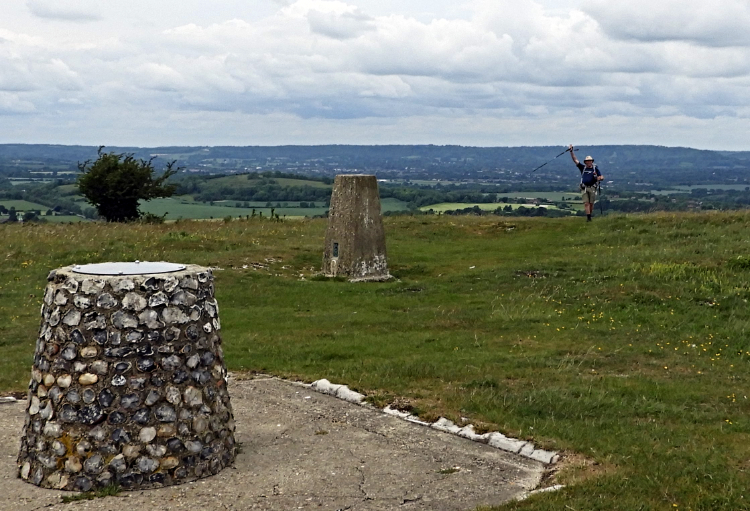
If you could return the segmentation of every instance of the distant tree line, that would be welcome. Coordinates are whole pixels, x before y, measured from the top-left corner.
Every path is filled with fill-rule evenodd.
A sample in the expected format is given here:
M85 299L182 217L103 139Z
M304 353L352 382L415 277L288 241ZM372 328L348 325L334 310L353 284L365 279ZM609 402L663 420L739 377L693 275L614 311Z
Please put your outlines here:
M41 204L46 206L56 213L63 215L81 215L87 218L93 219L98 217L95 209L81 203L77 202L70 196L61 195L59 187L63 182L59 181L45 184L41 184L25 187L26 189L22 190L17 187L4 188L0 187L0 200L24 200Z
M331 188L324 187L280 185L276 179L298 179L322 182L326 184L332 184L332 178L325 178L313 179L295 174L275 172L245 174L249 184L245 186L238 186L230 184L218 185L212 182L227 176L190 176L175 181L176 188L175 195L192 195L196 201L207 202L222 200L265 202L269 201L294 202L304 201L309 202L319 201L324 202L330 202Z
M605 207L610 210L629 213L642 212L669 211L704 210L731 210L744 209L750 207L750 192L741 190L720 190L694 189L689 193L685 193L665 195L649 195L648 199L629 197L618 197L614 200L605 199Z
M547 217L551 218L558 217L566 217L571 215L570 211L531 206L521 206L514 208L509 205L499 207L493 210L483 210L477 205L469 207L452 210L448 210L442 213L435 212L431 209L423 212L419 209L417 214L422 214L431 215L442 214L454 216L461 215L488 216L531 217ZM402 214L412 214L416 212L389 212L384 216L392 216Z
M446 190L437 188L394 186L380 186L380 198L394 198L407 203L410 209L414 209L433 204L445 202L484 203L491 203L498 202L496 198L497 190L490 192L485 192L477 190L465 189L456 189Z
M307 186L285 186L279 185L274 182L265 183L246 188L233 187L229 185L190 193L190 187L177 186L176 195L192 195L196 201L207 202L223 200L263 202L272 201L279 202L321 201L325 202L330 201L331 189Z

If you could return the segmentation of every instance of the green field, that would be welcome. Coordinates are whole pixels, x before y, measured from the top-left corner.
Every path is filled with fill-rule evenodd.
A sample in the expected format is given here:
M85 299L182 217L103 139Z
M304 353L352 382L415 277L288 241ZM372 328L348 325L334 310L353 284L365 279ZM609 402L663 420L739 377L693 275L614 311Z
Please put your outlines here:
M140 207L141 211L161 216L167 212L166 219L216 219L228 216L234 217L252 215L254 208L257 215L261 213L266 217L270 216L272 208L266 206L266 202L251 202L249 208L235 207L238 201L216 201L213 205L195 202L184 198L166 198L142 202ZM318 201L318 207L312 208L286 207L273 207L275 213L282 217L310 217L318 215L323 215L328 208ZM381 203L381 211L399 211L407 208L404 203L396 199L384 199ZM252 207L253 204L262 204L262 207ZM269 201L274 205L278 201ZM243 200L240 204L244 204Z
M522 206L529 208L543 207L547 209L560 209L553 205L541 205L509 203L439 203L418 208L422 211L429 211L431 208L435 213L476 207L484 211L493 211L499 208L503 208L510 205L513 209L517 209Z
M720 190L727 190L744 191L749 187L745 184L740 185L709 184L707 185L677 186L675 186L670 189L651 190L648 193L656 195L669 195L677 193L689 193L695 189Z
M332 185L321 182L301 179L266 177L255 179L248 179L250 175L244 174L230 175L206 180L204 186L208 189L216 189L224 187L230 187L237 189L257 187L260 182L272 180L278 185L286 187L291 186L295 187L308 186L314 188L326 188L330 189Z
M30 171L29 174L43 176L53 176L55 171L53 168L52 170L40 171ZM64 170L62 171L57 171L57 176L76 176L80 173L77 171ZM52 167L47 167L50 168Z
M402 211L407 209L407 204L399 199L391 198L382 198L381 201L381 211L386 212Z
M39 308L48 272L59 266L107 261L160 260L215 266L217 298L220 303L224 352L231 371L256 371L309 381L324 378L353 387L381 406L396 401L428 421L443 416L460 423L462 416L480 428L499 431L563 453L560 472L548 482L566 484L565 489L496 508L504 510L617 510L658 509L729 510L748 509L750 442L750 356L748 306L750 295L750 212L612 215L587 223L577 218L511 218L460 216L402 216L385 218L389 268L397 279L384 283L357 284L318 279L326 223L324 219L278 222L256 219L228 222L183 222L159 225L87 223L75 226L44 224L33 227L2 224L3 256L0 260L0 313L0 390L22 390L27 382L39 324Z
M23 200L12 200L0 199L0 205L4 206L8 209L14 208L18 211L41 210L44 214L50 207L41 204L27 201Z
M546 191L530 191L499 193L496 194L498 198L502 197L532 199L543 199L551 201L574 201L581 202L581 195L576 189L569 191L550 192ZM430 186L434 187L439 184L446 186L454 184L461 185L476 184L475 182L465 181L448 181L426 180L409 180L408 183L420 186ZM394 184L404 184L406 180L390 180L389 183Z
M74 223L83 222L88 222L92 221L78 216L72 215L62 215L44 216L40 217L48 222L55 223L61 223L70 222Z
M141 203L140 210L146 213L151 213L160 216L166 214L166 219L198 219L221 218L228 216L234 217L252 215L254 209L256 214L263 213L264 216L270 216L271 208L240 208L234 207L235 201L221 202L215 202L213 206L208 204L182 201L178 199L166 198L156 199ZM324 214L327 208L323 207L313 208L285 208L275 208L275 213L281 216L311 216ZM221 204L232 204L231 206Z
M18 186L32 184L36 184L49 183L55 180L52 179L34 178L27 179L15 178L17 179L10 178L10 184L14 186Z
M270 203L272 207L297 208L300 202L292 201L246 201L224 200L220 200L218 201L213 201L215 206L235 207L238 203L242 207L257 208L269 208L268 204ZM203 205L206 203L196 201L190 196L176 197L175 198L186 204ZM310 204L314 204L315 207L325 207L326 202L322 201L312 202L314 201L302 201Z
M78 194L78 186L74 184L69 184L67 185L61 185L57 187L57 191L58 189L62 195L68 196L73 195L78 195L79 197L83 197L79 195Z
M309 186L315 188L332 188L332 184L328 184L318 181L314 181L298 179L282 178L269 178L274 180L278 185L283 186ZM257 183L257 181L247 180L251 183Z
M434 187L439 184L443 186L473 184L473 181L456 181L432 179L431 180L409 179L383 179L382 182L389 184L403 185L408 184L420 186L429 186Z
M87 222L92 221L75 215L51 215L49 216L45 215L43 210L42 215L39 217L42 222L55 223L72 223ZM4 220L8 219L9 215L0 215L0 223Z
M559 201L582 202L581 194L576 191L574 192L551 192L534 191L530 192L520 192L498 193L497 197L521 198L530 199L542 199L552 201Z
M325 214L328 208L323 201L313 202L317 207L307 208L298 208L299 202L281 201L268 201L263 202L253 201L246 202L249 207L235 207L238 203L244 205L246 201L214 201L213 205L207 203L197 202L190 196L180 196L140 202L140 208L142 212L155 214L160 216L166 214L166 220L189 219L215 219L224 218L228 216L235 217L252 215L254 210L257 215L270 216L272 207L280 217L309 217ZM30 210L41 210L42 214L50 208L41 204L20 200L0 200L0 204L9 209L14 206L19 213ZM407 210L407 204L395 198L386 198L381 201L381 210L385 212ZM81 221L80 217L44 217L53 222ZM64 185L60 187L62 194L70 194L75 192L75 185ZM90 207L83 197L71 196L70 197ZM283 205L276 208L277 202ZM284 207L285 202L289 207ZM268 207L269 202L273 205Z

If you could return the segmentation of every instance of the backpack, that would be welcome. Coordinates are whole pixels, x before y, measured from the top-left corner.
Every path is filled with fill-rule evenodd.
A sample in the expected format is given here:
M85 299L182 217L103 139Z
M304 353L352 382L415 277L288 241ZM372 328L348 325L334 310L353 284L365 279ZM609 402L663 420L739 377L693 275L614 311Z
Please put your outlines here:
M597 182L597 175L596 173L597 167L590 168L592 169L584 168L581 172L581 183L585 186L594 186Z

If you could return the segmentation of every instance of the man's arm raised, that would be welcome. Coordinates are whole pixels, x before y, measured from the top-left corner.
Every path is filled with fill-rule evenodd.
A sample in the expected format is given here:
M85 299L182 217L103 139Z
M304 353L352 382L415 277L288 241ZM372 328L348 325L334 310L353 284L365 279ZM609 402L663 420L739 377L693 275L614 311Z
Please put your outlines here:
M572 144L571 145L570 143L569 148L573 162L577 165L579 164L579 160L576 157L574 152L574 148Z

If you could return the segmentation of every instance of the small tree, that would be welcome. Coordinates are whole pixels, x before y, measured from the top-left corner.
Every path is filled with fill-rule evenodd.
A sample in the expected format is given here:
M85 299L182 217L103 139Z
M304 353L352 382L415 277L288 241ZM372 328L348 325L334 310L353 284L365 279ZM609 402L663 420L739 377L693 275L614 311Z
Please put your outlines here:
M98 158L93 164L88 160L77 165L81 173L78 179L79 190L96 209L99 216L110 222L124 222L138 219L142 215L138 208L140 200L149 200L154 198L171 196L177 186L164 183L179 170L174 168L175 161L170 162L162 175L158 177L154 176L153 158L147 161L142 159L136 160L132 154L102 153L102 145L98 150Z

